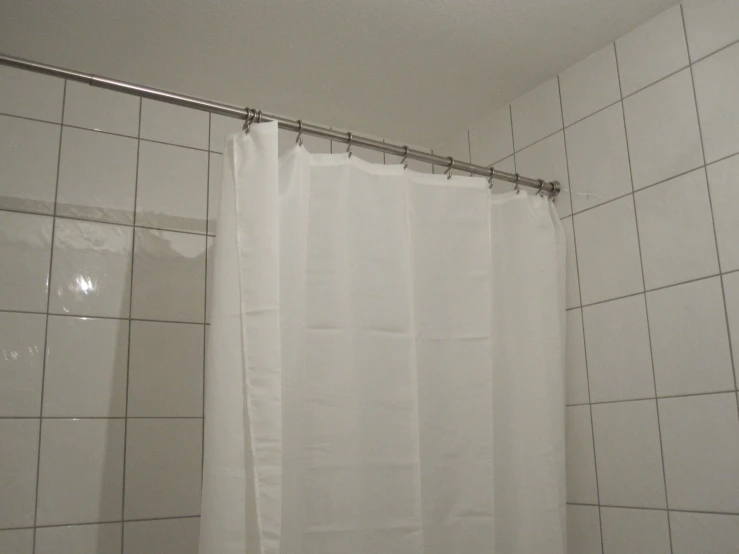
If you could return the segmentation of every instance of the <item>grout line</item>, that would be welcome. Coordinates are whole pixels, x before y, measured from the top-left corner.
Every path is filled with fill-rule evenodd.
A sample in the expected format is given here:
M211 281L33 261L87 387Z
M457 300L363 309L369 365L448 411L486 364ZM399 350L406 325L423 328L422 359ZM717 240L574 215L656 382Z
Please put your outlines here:
M124 431L123 450L122 475L121 518L125 518L126 467L127 449L128 415L128 408L130 380L131 341L133 322L129 319L133 312L133 289L136 234L135 229L137 209L140 160L141 140L139 139L137 143L136 174L134 189L134 199L133 222L134 232L132 233L129 302L128 340L127 349L126 379ZM140 137L141 131L141 123L143 107L143 102L141 96L139 99L139 110L138 133ZM124 539L123 526L122 524L121 541L121 554L124 554Z
M184 519L200 518L202 515L186 515L182 516L170 516L146 518L108 520L85 522L39 525L34 527L26 526L0 528L0 532L4 531L25 530L42 529L51 528L84 526L113 524L120 523L120 524L127 523L143 522L162 521Z
M207 357L206 350L208 329L205 325L203 328L203 350L202 373L202 397L201 412L203 419L205 416L205 386ZM208 239L206 238L205 252L204 257L204 270L205 274L204 283L204 298L203 302L204 308L203 320L208 322ZM210 199L210 179L211 175L210 166L210 154L207 161L206 211L206 231L210 223L209 213L210 209L209 201ZM204 472L204 449L205 427L204 422L201 426L201 489L202 485ZM209 114L208 126L209 130L208 133L210 138L212 131L212 114ZM329 143L329 150L331 148Z
M141 318L123 317L108 316L84 314L57 313L26 310L4 309L0 309L0 313L16 313L32 315L48 315L52 317L70 317L77 318L100 319L122 321L136 321L162 323L184 324L191 325L210 325L209 323L188 321L166 320Z
M671 508L669 509L665 508L661 508L638 506L606 505L597 505L589 503L575 502L567 502L567 505L584 506L608 508L630 509L639 510L664 511L665 512L691 513L696 514L713 514L718 515L739 516L739 512L726 512L703 510L694 510Z
M200 415L192 416L174 416L170 415L162 416L133 416L129 415L119 416L89 416L67 415L65 416L0 416L0 420L32 420L36 419L51 420L112 420L135 419L178 419L199 420L204 418Z
M49 312L51 291L55 230L56 217L52 216L52 221L50 241L49 270L47 276L47 297L45 317L44 346L42 365L39 414L37 462L35 486L34 517L34 529L32 543L32 551L35 552L36 538L36 528L38 521L40 466L42 439L44 393L45 385L45 377L48 347L49 321ZM54 216L56 211L59 183L63 134L63 125L59 126L59 141L53 210ZM66 99L67 81L64 80L63 89L61 117L63 121Z
M688 393L669 395L662 395L633 398L628 398L613 400L591 401L588 403L577 403L567 404L567 407L582 406L590 404L594 405L611 404L646 401L653 400L659 400L679 398L686 398L700 396L724 394L733 394L737 392L737 389L729 389L725 390L696 392L694 393Z

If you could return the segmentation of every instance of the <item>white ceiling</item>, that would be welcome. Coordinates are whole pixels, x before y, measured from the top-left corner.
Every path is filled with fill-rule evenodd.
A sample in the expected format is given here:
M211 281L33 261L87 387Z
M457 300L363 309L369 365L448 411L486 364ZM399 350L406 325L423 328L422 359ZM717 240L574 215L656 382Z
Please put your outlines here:
M250 107L419 145L432 146L485 113L508 102L677 2L676 0L240 0L6 0L0 9L0 52L93 73Z

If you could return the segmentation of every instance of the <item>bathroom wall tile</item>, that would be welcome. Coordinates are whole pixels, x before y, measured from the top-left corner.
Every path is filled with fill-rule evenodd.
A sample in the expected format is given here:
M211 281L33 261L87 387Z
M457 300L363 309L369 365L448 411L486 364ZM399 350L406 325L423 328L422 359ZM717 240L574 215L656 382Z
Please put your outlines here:
M138 136L140 98L135 96L95 87L82 83L68 81L66 87L66 94L64 108L64 124L115 133L130 136Z
M38 449L39 419L0 419L0 453L0 513L0 528L33 526L36 494L36 480Z
M214 281L215 276L214 272L215 264L215 241L214 237L208 237L206 245L206 292L206 307L205 320L207 324L211 322L210 312L212 308Z
M6 212L0 212L0 260L3 260L3 270L0 274L0 309L11 310L46 311L48 296L48 283L51 249L52 217Z
M598 481L601 503L605 505L656 508L666 508L665 495L656 404L654 400L635 401L592 405L593 423Z
M136 200L136 224L158 228L189 231L206 232L208 172L208 154L197 150L143 141L140 145L138 172L138 186Z
M585 358L585 351L581 313L580 308L566 312L566 358L565 362L566 376L566 404L580 404L589 402L587 374Z
M0 208L7 209L49 214L53 213L57 176L57 164L59 156L60 125L45 123L0 115Z
M123 420L101 419L44 419L42 428L37 521L38 525L57 525L120 520L122 501L124 433L125 425Z
M591 397L592 402L600 402L647 398L655 396L645 299L644 294L584 307L585 334Z
M121 548L122 532L120 523L109 523L105 524L46 527L37 529L35 554L120 554Z
M97 132L64 127L60 159L59 180L57 203L57 214L71 217L127 224L133 224L134 201L136 189L136 173L138 150L138 144L135 139Z
M244 124L244 120L224 116L211 113L210 120L209 150L213 152L224 153L225 140L228 135L242 130Z
M631 178L622 107L620 103L610 107L575 124L565 131L567 146L573 210L578 212L632 192Z
M516 152L541 139L563 128L560 100L558 78L553 78L540 85L517 99L511 104L513 125L514 143Z
M632 198L629 196L575 215L574 222L582 300L583 305L641 292L643 288L635 214Z
M735 358L735 364L737 364L737 357L739 357L739 272L735 272L731 274L723 276L723 280L727 313L728 315L728 322L730 330L732 348ZM739 373L739 367L735 367L735 371Z
M82 318L49 315L43 413L43 417L122 417L126 415L126 380L128 349L129 323L123 320Z
M204 319L205 259L206 237L196 235L164 231L136 229L133 275L133 296L132 317L140 319L150 319L202 323Z
M49 76L4 66L0 70L0 113L32 118L57 123L61 122L64 91L64 80Z
M686 69L624 100L628 142L635 190L699 167L703 162L700 137L694 99L690 70Z
M567 532L568 554L602 554L599 510L599 506L567 505Z
M124 554L198 554L200 518L193 517L152 521L130 522L125 523L125 531Z
M739 544L739 516L735 515L707 514L678 512L670 512L670 524L673 548L673 554L708 554L730 552Z
M739 509L739 422L737 416L737 396L733 393L659 399L659 405L668 498L671 509L738 513Z
M712 392L730 389L734 386L720 278L714 277L647 293L647 300L657 391L659 396Z
M565 126L569 125L621 99L614 44L610 43L605 47L564 71L559 77L562 99L562 107Z
M623 95L626 96L688 65L688 55L680 6L674 6L616 41L616 45L622 90Z
M667 511L617 508L603 507L601 512L603 531L603 546L606 553L613 554L631 554L638 553L661 554L671 554L668 518Z
M739 4L734 0L688 0L683 3L683 9L688 43L691 59L695 61L739 39Z
M573 406L566 408L566 444L565 451L566 455L567 501L572 502L596 504L598 499L594 457L592 428L589 406Z
M208 210L207 233L211 235L216 235L218 213L220 208L220 191L222 182L223 168L223 156L218 154L211 153L209 161L208 194Z
M0 552L11 554L33 554L34 529L19 529L17 530L10 530L0 531Z
M560 182L562 189L555 202L556 209L560 217L565 217L571 213L567 159L565 152L564 132L560 132L543 140L530 147L516 153L515 157L517 170L520 174L533 178L541 178L550 181L556 180Z
M580 295L576 253L573 226L573 220L571 217L562 220L562 224L567 240L566 263L566 306L568 309L580 305Z
M202 419L133 419L128 421L126 462L125 501L125 519L136 519L199 515L200 505L202 431Z
M199 324L169 323L134 321L131 328L131 356L129 374L128 399L128 416L135 417L203 417L203 326ZM177 345L177 348L162 348L162 345Z
M636 193L635 200L646 289L653 289L718 273L718 262L708 189L704 170L700 169Z
M44 353L46 319L45 315L0 312L0 417L38 417L40 413L42 376Z
M209 146L209 116L207 112L143 98L141 108L141 138L207 150Z
M739 112L736 108L736 91L739 87L739 44L736 44L697 63L693 68L696 95L706 161L709 163L730 155L739 153Z
M513 137L511 127L511 120L510 107L506 105L480 120L469 128L469 137L471 157L471 163L486 166L494 163L513 154Z
M57 219L54 237L54 250L51 279L50 312L60 314L117 317L128 317L130 306L132 228L123 226L63 219Z
M737 186L737 176L739 176L739 156L735 156L725 160L709 165L707 169L712 208L720 261L722 271L730 271L739 269L739 243L736 239L739 234L739 219L736 215L736 208L739 204L739 186Z

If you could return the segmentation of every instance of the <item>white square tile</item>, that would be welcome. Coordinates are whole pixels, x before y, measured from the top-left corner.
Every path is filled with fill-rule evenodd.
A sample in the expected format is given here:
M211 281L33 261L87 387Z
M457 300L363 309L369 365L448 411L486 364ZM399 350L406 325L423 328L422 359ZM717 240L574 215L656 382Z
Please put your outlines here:
M730 331L732 348L735 358L739 356L739 271L735 273L724 275L723 280L727 312L728 316L728 322ZM739 366L735 369L739 374Z
M632 192L631 178L622 107L620 102L565 129L573 211L578 212Z
M0 260L5 260L0 277L0 309L13 310L46 311L48 296L48 283L51 249L52 217L6 212L0 212Z
M699 278L718 273L718 263L710 203L704 170L700 169L636 193L635 200L646 289L651 289Z
M210 114L210 127L209 150L213 152L224 153L225 139L228 135L241 131L244 124L244 120L215 114Z
M608 505L638 507L665 508L665 494L656 404L654 400L635 401L592 405L596 460L601 504Z
M211 235L216 235L218 213L220 208L220 192L222 183L223 167L223 156L219 154L211 153L209 161L208 194L208 212L207 233Z
M62 316L49 316L48 328L43 413L43 417L122 417L126 415L126 375L127 369L129 322L122 320L81 318Z
M719 52L699 62L693 66L695 89L706 161L708 163L739 152L739 112L736 108L736 92L739 87L739 43Z
M34 529L19 529L17 530L10 530L0 531L0 552L11 554L33 554Z
M119 419L45 419L42 424L37 523L41 525L57 525L117 520L121 519L123 478L124 421Z
M128 403L128 417L203 417L204 328L202 324L169 323L133 321L131 331L131 356L129 368ZM177 348L169 348L165 345L177 345Z
M554 78L540 85L517 99L511 104L515 150L517 151L563 128L558 79Z
M133 275L133 295L132 318L203 323L204 319L205 261L206 237L196 235L164 231L137 229L136 233Z
M54 250L51 279L50 312L63 314L116 317L129 317L130 294L132 247L132 228L123 226L63 219L57 219L54 237Z
M36 554L120 554L121 548L122 532L120 523L109 523L108 524L82 525L38 528L36 538Z
M135 139L97 132L64 127L60 159L59 180L57 199L57 215L127 224L133 224L133 216L135 192L138 143Z
M690 71L686 69L624 100L624 105L634 188L638 189L672 177L703 165L702 151Z
M621 99L614 44L610 43L605 47L561 73L559 77L562 99L562 107L565 126L569 125Z
M574 406L566 408L566 445L565 449L566 459L567 501L572 502L596 504L598 500L590 410L590 406Z
M728 553L733 551L739 543L739 516L733 515L708 514L677 512L670 512L670 524L673 547L673 554L707 554Z
M567 241L566 262L566 308L576 307L580 305L580 296L579 283L573 225L573 219L571 217L561 220Z
M739 4L734 0L688 0L683 3L683 10L691 59L695 61L739 39Z
M38 417L40 413L42 376L44 353L46 319L45 315L0 312L0 417Z
M212 305L213 291L214 285L215 249L214 247L215 241L213 237L208 237L206 245L206 269L207 273L206 278L206 312L205 317L206 323L210 323L210 313Z
M581 292L583 305L641 292L643 288L635 214L632 197L628 196L623 198L575 215L574 222Z
M591 395L592 402L600 402L649 398L655 396L645 299L642 294L591 306L584 308L585 335Z
M138 137L140 97L95 87L82 83L67 81L64 109L64 124Z
M0 499L0 528L33 526L36 494L36 476L38 451L39 419L0 419L0 453Z
M568 554L601 554L601 540L599 510L599 506L567 505L567 532Z
M587 373L585 359L585 351L581 313L581 309L567 310L566 317L566 400L567 404L581 404L589 402Z
M535 179L539 178L549 181L559 181L563 189L556 199L555 206L560 217L565 217L571 213L570 195L569 191L570 187L569 183L566 152L563 131L551 136L530 147L516 153L515 157L517 170L522 175Z
M140 146L138 172L138 184L136 200L136 225L167 229L206 232L208 172L208 153L196 150L151 142L141 141Z
M720 264L722 271L730 271L739 269L739 243L736 239L739 234L739 219L736 215L736 208L739 204L739 186L737 186L737 179L739 175L739 156L735 156L708 166L707 170L713 215L719 254Z
M614 508L603 507L601 512L603 531L603 549L609 554L633 554L638 553L661 554L671 554L670 540L667 511Z
M734 386L720 278L714 277L647 293L647 300L657 391L659 396L665 396L720 391L730 389Z
M209 148L209 116L208 112L143 98L141 108L141 121L140 138L206 150Z
M619 69L623 96L626 96L688 65L688 55L680 6L674 6L616 41Z
M453 157L456 161L469 162L470 158L469 133L468 129L464 129L448 139L434 148L434 153L444 157ZM446 166L436 166L438 173L442 173L447 170ZM457 170L455 174L464 174Z
M126 464L125 519L136 519L198 515L200 511L202 419L133 419L128 422Z
M471 157L471 162L478 165L489 165L513 154L513 139L511 127L511 121L510 106L506 105L483 118L469 128L469 137Z
M4 66L0 68L0 112L8 114L59 123L62 117L62 105L64 93L64 80L54 77L10 67Z
M670 508L686 510L726 512L739 512L739 421L737 417L737 396L733 393L663 399L659 400L660 417L667 487Z
M193 517L153 521L129 522L125 523L125 531L124 554L198 554L200 518Z
M54 210L54 200L57 176L57 164L59 156L60 125L45 123L0 115L0 208L52 214Z

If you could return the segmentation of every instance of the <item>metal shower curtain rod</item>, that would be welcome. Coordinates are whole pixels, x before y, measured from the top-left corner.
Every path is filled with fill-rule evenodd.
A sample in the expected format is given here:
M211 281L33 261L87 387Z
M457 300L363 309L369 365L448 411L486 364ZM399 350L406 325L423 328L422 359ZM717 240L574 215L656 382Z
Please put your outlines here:
M445 157L410 148L406 146L388 143L296 120L273 114L162 90L27 60L11 56L0 54L0 64L84 83L94 86L143 97L247 121L277 121L280 128L328 139L333 141L366 148L398 156L404 159L412 159L445 167L447 172L455 170L486 177L491 181L496 179L535 189L540 193L549 192L551 198L555 198L561 189L559 182L555 181L548 182L541 179L535 179L457 160L451 157Z

